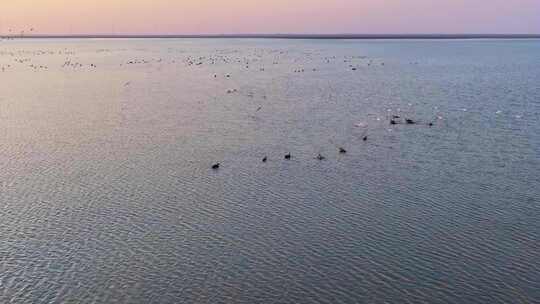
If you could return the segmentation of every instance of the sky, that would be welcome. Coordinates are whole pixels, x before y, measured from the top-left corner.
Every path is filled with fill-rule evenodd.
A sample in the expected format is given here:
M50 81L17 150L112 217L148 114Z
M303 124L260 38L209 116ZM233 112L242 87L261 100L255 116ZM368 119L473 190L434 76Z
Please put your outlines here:
M509 33L540 34L540 0L0 0L0 34L27 32L32 28L36 34L243 34L295 33L300 34L375 34L448 33Z

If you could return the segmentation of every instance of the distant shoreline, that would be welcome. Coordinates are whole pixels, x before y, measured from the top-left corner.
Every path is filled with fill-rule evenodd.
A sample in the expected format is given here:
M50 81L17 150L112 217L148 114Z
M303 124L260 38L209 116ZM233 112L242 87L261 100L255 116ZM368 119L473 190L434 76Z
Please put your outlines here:
M395 40L406 39L540 39L540 34L227 34L219 35L215 34L203 35L120 35L108 34L84 35L80 34L70 35L48 35L8 35L4 36L0 35L0 38L7 39L121 39L128 38L163 39L223 39L227 38L232 39L317 39L325 40L338 39L356 40L379 39L391 39Z

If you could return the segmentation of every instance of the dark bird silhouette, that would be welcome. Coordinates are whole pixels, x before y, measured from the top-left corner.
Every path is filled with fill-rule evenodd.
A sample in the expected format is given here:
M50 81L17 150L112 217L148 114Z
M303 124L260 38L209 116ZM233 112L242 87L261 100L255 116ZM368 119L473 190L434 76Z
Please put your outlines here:
M220 168L220 163L217 163L213 165L212 168L212 169L216 170Z
M262 162L267 162L267 157L265 156L262 160Z
M391 120L390 121L391 126L392 125L396 125L398 123L393 119Z
M415 121L411 119L406 119L406 123L409 124L415 124Z
M316 158L318 160L325 160L325 157L320 154L318 154Z
M431 123L428 123L428 126L432 127L433 126L433 122L429 122Z
M290 160L291 158L291 154L289 153L284 156L284 157L286 160Z
M342 147L339 148L339 153L342 154L348 153L347 152L347 150Z
M363 141L367 141L368 137L367 135L363 137Z

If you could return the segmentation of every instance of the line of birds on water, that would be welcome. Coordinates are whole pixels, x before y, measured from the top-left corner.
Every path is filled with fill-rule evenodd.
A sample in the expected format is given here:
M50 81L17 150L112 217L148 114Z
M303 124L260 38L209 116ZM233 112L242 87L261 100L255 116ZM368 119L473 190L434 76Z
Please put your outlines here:
M392 115L390 121L390 125L406 124L407 125L416 125L420 123L410 118L405 118L404 121L400 121L401 116L397 115ZM213 170L217 170L222 166L219 162L212 165L211 167ZM314 158L321 161L327 158L320 153ZM346 154L347 152L346 148L340 147L338 150L340 154ZM284 155L284 160L291 160L292 156L290 152ZM265 163L268 161L268 157L264 156L261 162ZM426 125L430 127L434 126L434 122L428 122ZM367 141L369 136L365 135L362 138L363 141ZM495 114L500 114L503 112L499 110ZM517 118L521 118L522 116L516 115ZM441 119L440 115L437 119Z
M390 124L393 125L400 124L401 122L396 121L401 117L397 115L393 115L391 121L390 119ZM412 119L407 118L406 120L405 118L405 124L412 125L414 125L418 123ZM216 170L220 169L221 165L219 162L212 165L210 169ZM326 160L326 157L319 153L315 158L317 160L321 161ZM284 160L291 160L293 155L290 152L284 155ZM347 150L343 147L339 147L338 152L343 155L347 153ZM262 162L265 163L268 161L268 158L269 157L265 156L262 158ZM368 137L369 136L365 135L361 138L364 142L368 140ZM432 121L427 124L430 127L434 125Z
M392 115L390 122L391 125L403 124L403 122L397 120L402 118L398 115ZM418 122L410 118L405 118L404 120L404 124L410 125L414 125L418 124ZM327 158L326 157L319 153L315 158L315 159L320 160L324 160ZM212 169L217 170L220 168L221 164L220 163L216 163L211 166ZM342 154L346 154L347 152L346 148L340 147L339 149L339 153ZM284 157L285 160L290 160L292 157L291 153L287 153ZM267 162L268 158L266 155L262 160L263 164ZM429 122L428 121L427 126L431 127L435 124L433 122ZM362 138L363 141L367 141L369 136L365 135Z
M221 164L222 163L216 163L211 166L211 167L213 170L217 170L220 168ZM286 160L290 160L292 159L292 155L290 152L286 154L285 153L284 158ZM320 160L324 160L327 158L323 156L323 155L319 153L315 158L315 159ZM339 149L339 153L342 154L346 154L347 152L347 150L345 148L341 147ZM268 158L269 157L265 156L262 158L262 162L265 163L268 161ZM367 136L366 135L365 140L367 140Z

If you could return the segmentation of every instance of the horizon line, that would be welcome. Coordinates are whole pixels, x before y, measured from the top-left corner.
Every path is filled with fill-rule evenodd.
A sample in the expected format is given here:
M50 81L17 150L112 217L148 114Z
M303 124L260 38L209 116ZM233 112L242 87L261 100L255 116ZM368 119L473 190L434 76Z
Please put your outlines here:
M0 35L0 38L9 39L24 39L55 38L59 39L66 38L137 38L175 38L179 39L184 38L248 38L271 39L536 39L540 38L540 34L439 34L435 33L429 34L281 34L276 34L34 34L28 35L22 34L16 35L12 34L8 35Z

